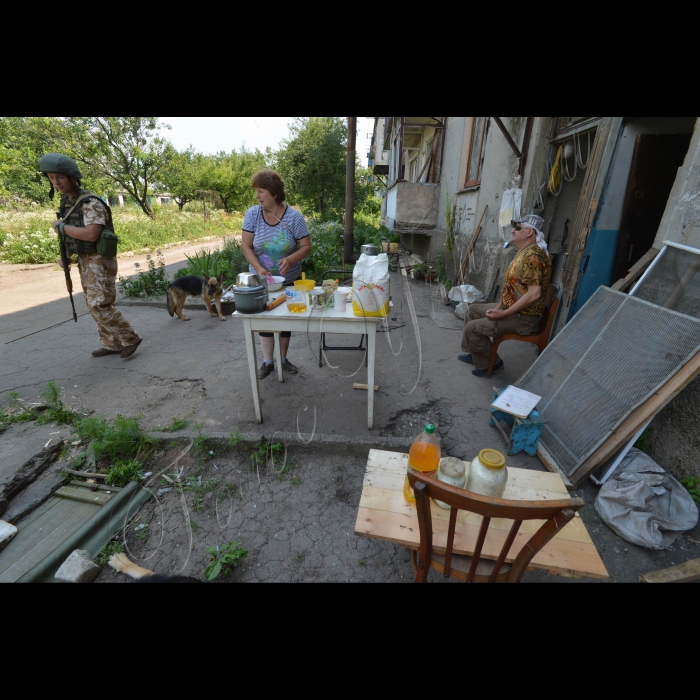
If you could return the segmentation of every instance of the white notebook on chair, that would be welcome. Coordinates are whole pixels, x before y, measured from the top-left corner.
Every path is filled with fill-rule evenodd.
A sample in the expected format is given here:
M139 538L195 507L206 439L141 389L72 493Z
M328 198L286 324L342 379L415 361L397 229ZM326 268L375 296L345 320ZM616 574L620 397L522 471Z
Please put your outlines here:
M492 408L524 420L528 418L543 398L526 391L510 386L501 395L492 405Z

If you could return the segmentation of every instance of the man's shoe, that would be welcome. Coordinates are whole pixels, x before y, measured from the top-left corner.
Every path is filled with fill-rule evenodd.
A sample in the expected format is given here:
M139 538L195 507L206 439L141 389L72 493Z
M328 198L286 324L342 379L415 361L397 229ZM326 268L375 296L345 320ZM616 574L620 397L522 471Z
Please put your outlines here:
M284 371L292 375L298 374L298 368L292 364L289 360L286 359L282 361L282 366Z
M263 364L258 372L258 379L262 380L268 377L268 376L275 371L275 367L274 363L269 365L263 362Z
M121 354L122 350L110 350L103 348L92 352L92 356L96 358L102 358L108 356L117 354Z
M473 360L472 355L462 355L458 357L459 361L464 363L467 364L474 365L474 361Z
M124 349L120 356L121 359L127 359L134 355L143 341L141 338L135 345L129 346Z
M486 369L484 370L475 370L471 373L476 377L481 378L488 378L488 370ZM505 369L505 365L503 361L502 361L496 365L493 370L494 374L502 371Z

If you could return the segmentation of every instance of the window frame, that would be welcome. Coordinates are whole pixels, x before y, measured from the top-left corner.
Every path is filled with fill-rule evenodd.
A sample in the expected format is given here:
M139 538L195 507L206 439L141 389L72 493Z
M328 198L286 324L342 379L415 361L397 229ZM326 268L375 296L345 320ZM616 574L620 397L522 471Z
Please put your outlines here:
M477 121L478 117L474 117L473 122L470 140L469 156L467 162L466 179L465 188L471 188L480 186L482 182L482 173L484 153L484 148L485 140L488 129L488 119L484 117L483 127L481 131L481 136L479 144L479 151L477 163L476 179L470 179L470 173L474 152Z

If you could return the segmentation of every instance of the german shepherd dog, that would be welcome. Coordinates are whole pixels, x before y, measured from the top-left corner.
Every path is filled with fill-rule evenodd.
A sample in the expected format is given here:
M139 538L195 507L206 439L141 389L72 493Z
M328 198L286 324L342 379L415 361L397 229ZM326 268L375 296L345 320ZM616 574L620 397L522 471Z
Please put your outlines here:
M182 314L184 305L188 297L202 298L211 317L217 316L212 307L211 302L215 303L219 319L224 322L227 320L222 313L221 300L223 293L223 274L217 278L207 278L195 276L189 276L177 280L169 286L167 295L168 311L171 317L177 316L184 321L191 320Z

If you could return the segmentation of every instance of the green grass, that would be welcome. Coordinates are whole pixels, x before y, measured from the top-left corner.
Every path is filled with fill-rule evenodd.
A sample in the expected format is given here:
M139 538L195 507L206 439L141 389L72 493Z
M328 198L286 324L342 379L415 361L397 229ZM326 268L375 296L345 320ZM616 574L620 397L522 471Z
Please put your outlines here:
M161 209L154 221L133 207L113 208L115 229L119 239L119 253L149 249L153 251L164 246L209 238L218 238L241 234L243 215L235 214L230 216L218 211L211 212L206 222L202 214L167 208ZM55 211L50 208L27 208L19 211L0 211L0 264L37 264L54 263L60 258L57 236L50 228L56 217Z
M98 566L103 567L107 566L110 558L116 554L124 554L124 548L121 542L117 541L109 544L101 551L95 559L95 564Z

